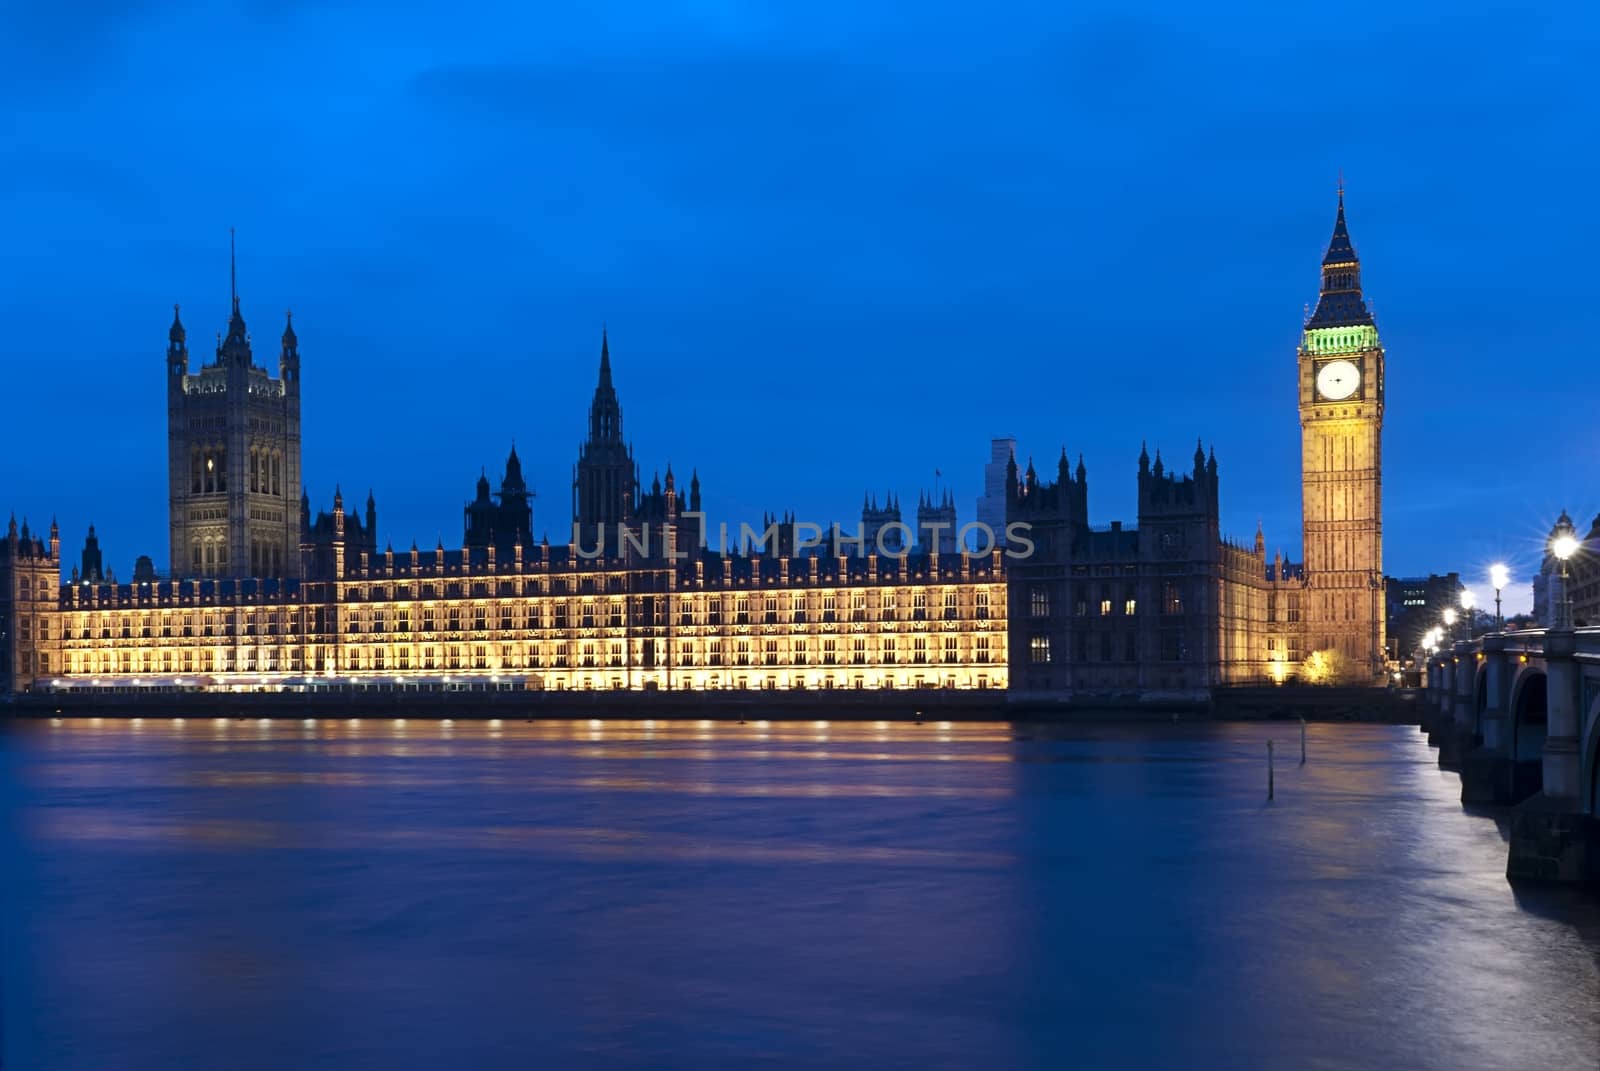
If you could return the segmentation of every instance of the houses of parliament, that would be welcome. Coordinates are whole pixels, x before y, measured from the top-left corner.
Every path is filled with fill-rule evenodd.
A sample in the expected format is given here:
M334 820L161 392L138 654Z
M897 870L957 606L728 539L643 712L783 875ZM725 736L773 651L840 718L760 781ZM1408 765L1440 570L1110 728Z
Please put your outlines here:
M181 690L304 690L376 687L535 689L1008 689L1012 698L1081 702L1203 697L1219 685L1285 680L1312 651L1340 651L1358 680L1382 674L1381 452L1385 355L1365 299L1341 193L1315 311L1305 320L1295 365L1302 437L1303 563L1267 556L1261 531L1248 544L1224 538L1219 521L1221 462L1201 444L1187 457L1142 449L1127 459L1139 486L1136 524L1091 524L1086 462L1063 451L1042 472L1033 458L1010 456L1004 482L1005 534L960 527L950 495L922 495L914 520L902 520L898 497L865 500L859 525L808 526L772 516L737 546L709 538L698 473L684 481L669 467L646 486L623 427L623 411L604 332L585 434L573 470L570 540L534 539L533 498L513 447L495 486L485 472L464 505L459 545L379 546L376 498L312 507L301 466L300 343L290 320L279 338L276 374L258 357L236 293L213 359L196 367L176 308L166 350L169 541L165 574L143 557L126 583L109 575L93 529L77 563L68 567L55 523L42 533L12 519L0 551L0 692L161 686Z

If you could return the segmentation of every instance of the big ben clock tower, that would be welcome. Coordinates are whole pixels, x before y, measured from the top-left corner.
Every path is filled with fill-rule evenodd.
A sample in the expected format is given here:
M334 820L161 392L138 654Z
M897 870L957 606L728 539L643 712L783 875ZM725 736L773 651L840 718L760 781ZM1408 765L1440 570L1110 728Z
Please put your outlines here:
M1385 652L1381 524L1381 435L1384 399L1384 352L1361 289L1360 264L1347 230L1341 185L1333 235L1322 264L1320 297L1315 311L1305 323L1298 355L1299 410L1302 429L1302 473L1305 575L1309 587L1303 617L1307 650L1338 649L1349 659L1355 676L1376 678L1383 671Z

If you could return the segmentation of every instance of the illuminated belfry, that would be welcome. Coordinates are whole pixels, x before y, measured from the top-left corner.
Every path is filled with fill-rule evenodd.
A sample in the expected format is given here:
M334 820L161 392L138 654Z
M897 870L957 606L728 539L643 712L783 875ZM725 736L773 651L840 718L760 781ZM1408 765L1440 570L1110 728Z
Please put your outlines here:
M1385 356L1375 322L1363 296L1360 262L1348 232L1341 184L1334 229L1321 266L1320 296L1314 313L1306 320L1298 353L1299 409L1302 428L1302 478L1304 538L1303 646L1307 651L1336 650L1346 656L1359 677L1375 677L1383 672L1385 652L1381 522L1381 435L1384 405Z
M184 327L175 304L167 354L170 570L173 577L298 577L301 520L293 491L301 488L300 364L297 338L289 319L282 336L277 378L255 363L236 287L236 274L231 269L231 313L225 337L219 336L214 360L191 374Z

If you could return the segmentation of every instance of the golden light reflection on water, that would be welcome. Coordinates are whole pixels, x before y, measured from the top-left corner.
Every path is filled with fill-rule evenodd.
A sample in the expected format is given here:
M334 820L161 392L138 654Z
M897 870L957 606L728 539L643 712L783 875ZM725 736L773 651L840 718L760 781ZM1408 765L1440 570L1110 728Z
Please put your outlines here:
M139 844L185 843L221 849L284 848L338 852L358 847L406 851L442 849L499 852L509 849L559 857L605 860L771 863L865 863L909 867L997 869L1015 865L1016 857L1006 852L876 845L858 845L789 839L780 842L589 826L463 824L430 828L370 829L353 838L330 827L309 838L303 823L123 816L112 822L89 812L61 812L41 816L32 823L32 833L55 840Z
M319 980L342 970L328 1006L342 1023L361 1008L387 1037L399 967L426 978L414 1008L434 1008L442 988L462 997L447 1018L455 1054L462 1009L485 1008L485 1032L543 1013L529 1031L543 1036L618 999L621 1038L634 1045L638 1000L682 999L662 1016L695 1016L714 1035L741 1009L763 1025L797 1006L833 1031L846 1004L872 1008L847 1042L853 1054L884 1034L883 1006L911 1008L884 1066L926 1025L971 1022L975 1009L995 1009L991 1032L935 1066L1053 1066L1087 1035L1125 1066L1178 1066L1201 1050L1219 1067L1586 1067L1600 1037L1600 919L1514 896L1504 879L1505 850L1493 822L1462 812L1458 786L1414 731L1377 726L1311 726L1308 764L1298 765L1298 724L1049 728L881 721L685 722L581 718L566 722L301 719L146 719L140 727L111 718L7 726L18 756L19 829L30 842L42 964L60 974L40 1004L65 1017L126 1008L129 1034L220 983L259 987L264 953L241 974L190 981L190 965L253 934L293 964L271 982L295 995L276 1019L292 1021ZM1030 1060L996 1058L1028 1007L1062 1025ZM1266 740L1277 741L1276 800L1266 802ZM161 955L182 984L151 985ZM529 985L560 979L529 1002Z

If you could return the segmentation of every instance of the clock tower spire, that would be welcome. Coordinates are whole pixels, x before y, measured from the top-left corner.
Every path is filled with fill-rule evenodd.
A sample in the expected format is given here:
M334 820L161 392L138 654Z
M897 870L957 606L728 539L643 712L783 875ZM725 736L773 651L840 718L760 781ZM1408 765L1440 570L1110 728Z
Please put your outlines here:
M1381 538L1381 433L1384 403L1385 356L1374 319L1363 296L1359 260L1346 223L1342 181L1334 227L1321 267L1320 296L1314 312L1306 319L1298 354L1299 410L1302 429L1302 478L1305 574L1309 589L1304 619L1306 650L1338 650L1349 660L1354 676L1374 679L1383 671L1385 656Z

